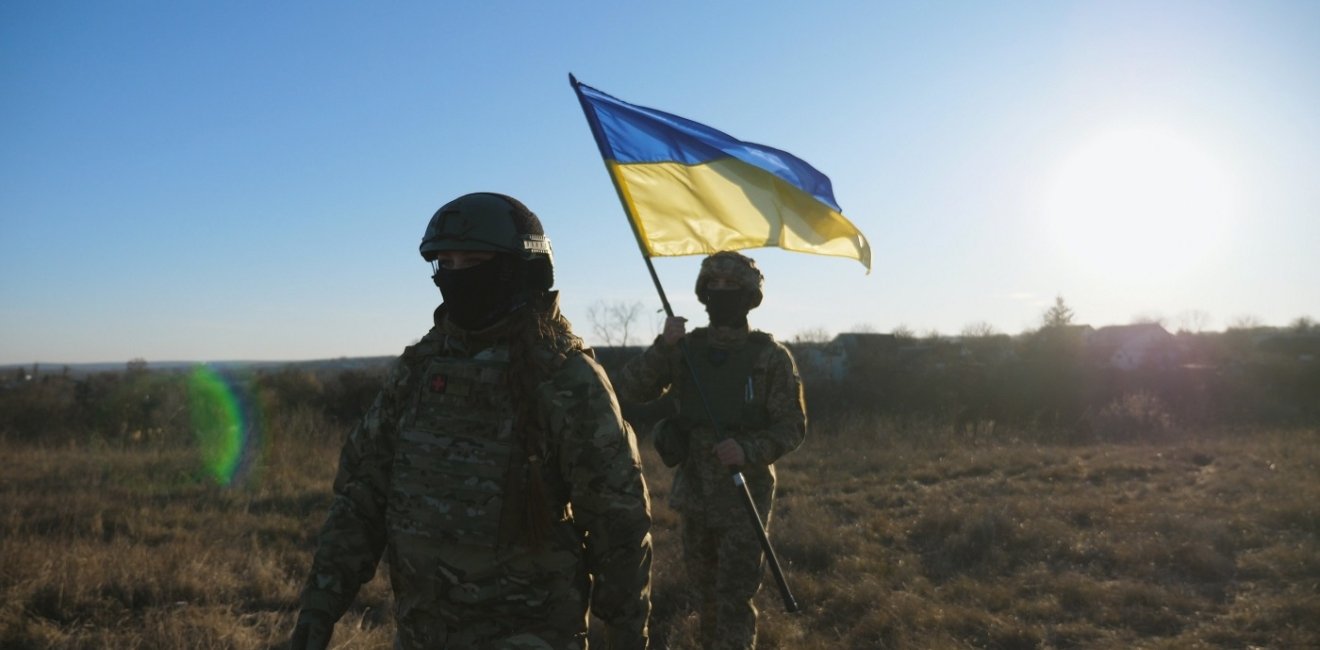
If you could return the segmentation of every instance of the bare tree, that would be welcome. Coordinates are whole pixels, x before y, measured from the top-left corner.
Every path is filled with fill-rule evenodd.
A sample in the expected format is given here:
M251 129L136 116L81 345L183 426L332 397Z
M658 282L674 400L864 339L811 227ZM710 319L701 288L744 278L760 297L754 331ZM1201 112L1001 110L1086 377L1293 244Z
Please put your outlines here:
M831 339L830 333L826 329L819 327L802 330L794 334L792 341L799 344L806 343L816 343L821 344L828 343Z
M916 335L913 329L906 324L900 323L891 330L891 334L898 339L904 339L911 340L916 338Z
M594 335L606 347L628 347L630 340L630 335L643 309L642 302L627 303L622 301L608 302L601 300L592 304L587 311Z
M1179 332L1199 333L1204 331L1208 326L1211 320L1210 316L1207 312L1197 309L1184 311L1180 313L1177 319L1178 323L1178 328Z
M1228 329L1245 330L1252 330L1263 326L1263 322L1257 317L1253 315L1238 315L1228 324Z
M979 321L966 325L961 332L961 336L968 338L982 338L996 335L998 332L992 325L984 321Z
M878 331L875 326L868 322L853 324L850 332L859 333L877 333Z

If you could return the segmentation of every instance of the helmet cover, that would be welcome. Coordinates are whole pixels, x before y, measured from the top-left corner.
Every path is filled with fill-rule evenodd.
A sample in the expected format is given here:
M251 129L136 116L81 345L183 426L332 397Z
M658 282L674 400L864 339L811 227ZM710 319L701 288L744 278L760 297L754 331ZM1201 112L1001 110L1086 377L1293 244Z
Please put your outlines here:
M722 251L711 255L703 260L696 282L695 291L702 304L706 304L706 284L717 277L733 281L750 296L749 308L754 308L762 302L764 278L752 259L734 251Z

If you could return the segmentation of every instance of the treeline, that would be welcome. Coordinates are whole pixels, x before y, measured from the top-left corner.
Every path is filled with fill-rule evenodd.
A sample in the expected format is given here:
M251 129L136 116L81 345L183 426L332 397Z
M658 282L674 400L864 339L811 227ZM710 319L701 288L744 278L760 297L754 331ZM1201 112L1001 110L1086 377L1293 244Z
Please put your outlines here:
M336 435L359 419L378 392L386 367L352 368L306 368L294 364L274 369L217 371L201 366L188 370L152 370L144 360L133 360L120 372L102 372L78 377L65 370L43 373L39 367L17 369L0 381L0 438L15 441L65 442L71 440L99 439L110 442L185 442L193 439L195 411L215 406L197 404L199 399L215 399L216 391L197 391L199 381L209 381L223 386L222 397L248 420L244 425L254 429L287 429L287 422L298 418L302 429L325 429L325 435Z
M1320 330L1288 331L1262 328L1172 335L1152 324L1142 333L1163 335L1148 337L1139 357L1123 356L1122 341L1097 341L1103 331L1068 325L1047 327L1015 337L992 335L951 338L889 337L877 345L850 350L843 368L813 366L812 346L797 346L813 416L860 412L924 426L944 427L968 434L1006 427L1080 441L1132 439L1185 429L1221 425L1308 425L1320 423Z
M1278 331L1261 328L1172 335L1165 332L1126 368L1114 365L1114 347L1098 346L1090 328L1061 324L1014 337L992 334L954 338L856 334L850 348L842 335L833 342L791 343L803 375L809 412L813 420L856 415L889 419L898 426L940 428L972 434L1007 428L1075 441L1133 439L1188 428L1222 425L1313 425L1320 422L1320 330ZM337 437L360 418L375 397L388 364L384 360L354 367L310 364L221 372L201 367L190 370L156 370L137 359L120 371L74 376L68 372L21 368L0 379L0 439L49 443L93 439L116 442L189 441L194 435L198 377L205 375L223 383L251 426L307 436ZM652 422L668 413L669 405L663 403L622 405L643 436ZM598 358L610 373L641 352L641 348L598 349Z

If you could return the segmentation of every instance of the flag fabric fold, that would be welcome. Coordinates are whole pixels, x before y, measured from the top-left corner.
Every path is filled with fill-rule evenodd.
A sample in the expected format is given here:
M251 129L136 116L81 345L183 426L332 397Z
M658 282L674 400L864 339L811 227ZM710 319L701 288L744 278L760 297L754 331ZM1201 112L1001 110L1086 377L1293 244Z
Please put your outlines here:
M607 167L618 190L638 238L648 256L693 255L748 248L777 247L793 251L858 259L870 272L870 247L864 235L844 216L834 197L829 178L793 154L767 146L744 142L711 127L658 110L630 104L571 79Z

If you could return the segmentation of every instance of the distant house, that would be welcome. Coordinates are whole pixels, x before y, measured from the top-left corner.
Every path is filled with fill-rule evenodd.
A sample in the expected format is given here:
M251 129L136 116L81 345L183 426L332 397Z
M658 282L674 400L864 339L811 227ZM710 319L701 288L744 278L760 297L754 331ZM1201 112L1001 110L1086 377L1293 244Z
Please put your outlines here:
M899 340L894 334L866 333L840 333L831 341L825 344L792 344L793 353L798 364L804 372L833 380L844 380L849 372L863 364L892 357L896 354L899 347Z
M1127 371L1143 367L1170 367L1178 362L1179 355L1175 337L1157 323L1139 323L1128 325L1106 326L1092 331L1085 340L1089 356L1098 365Z

